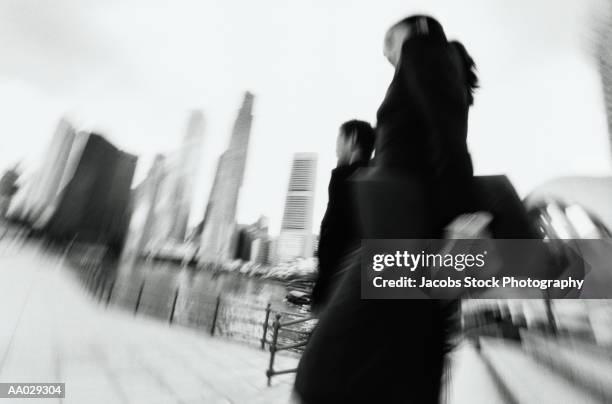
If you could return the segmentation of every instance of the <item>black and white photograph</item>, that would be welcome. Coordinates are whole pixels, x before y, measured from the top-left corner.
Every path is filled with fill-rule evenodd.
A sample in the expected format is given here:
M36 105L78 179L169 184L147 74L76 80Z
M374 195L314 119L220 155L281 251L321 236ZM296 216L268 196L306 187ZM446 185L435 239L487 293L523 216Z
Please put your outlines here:
M0 404L38 403L45 404L571 404L612 403L612 0L310 0L304 1L250 0L0 0L0 239Z

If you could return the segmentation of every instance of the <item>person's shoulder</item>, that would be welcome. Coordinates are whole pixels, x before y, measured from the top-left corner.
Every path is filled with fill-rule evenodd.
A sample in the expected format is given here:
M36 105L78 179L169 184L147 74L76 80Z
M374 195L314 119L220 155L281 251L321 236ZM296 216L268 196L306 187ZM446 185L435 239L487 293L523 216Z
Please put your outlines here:
M332 179L340 179L345 176L351 171L350 166L348 165L341 165L343 166L338 166L333 169L332 168L331 175Z
M337 167L332 170L332 178L339 180L343 180L347 179L351 176L358 170L363 167L367 167L367 162L359 162L348 165L341 166Z

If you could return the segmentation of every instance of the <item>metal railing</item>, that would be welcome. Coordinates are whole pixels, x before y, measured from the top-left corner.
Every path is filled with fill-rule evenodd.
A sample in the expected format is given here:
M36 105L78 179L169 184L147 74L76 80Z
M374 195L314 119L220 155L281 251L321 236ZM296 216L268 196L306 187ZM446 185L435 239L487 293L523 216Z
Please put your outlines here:
M72 262L79 270L77 274L89 292L101 303L107 306L115 304L131 311L135 315L144 313L165 319L169 325L176 324L199 327L204 326L211 336L219 335L250 342L256 342L263 351L267 344L270 352L269 365L265 372L269 386L273 376L295 372L297 369L274 369L277 352L286 351L296 354L301 352L307 343L313 327L313 316L274 309L269 301L265 306L260 302L247 302L228 296L196 293L192 290L185 291L178 287L165 291L159 289L153 280L150 288L146 278L136 281L123 282L113 277L108 278L102 265L103 252L82 246L75 246ZM259 326L261 331L259 337L256 330ZM241 328L240 332L231 328Z
M262 324L262 320L257 320L258 315L246 316L231 315L228 311L239 309L243 311L265 312L265 319L269 318L271 310L270 302L266 308L245 302L241 302L221 294L214 295L206 294L198 294L198 299L190 299L187 295L182 302L184 311L178 313L178 307L182 297L181 290L178 286L171 295L152 294L146 290L146 280L141 280L133 307L133 315L141 313L145 307L147 314L151 314L152 306L143 303L145 296L159 303L154 308L164 308L163 300L170 304L169 311L161 310L154 310L158 316L166 317L169 325L177 323L188 326L202 326L202 319L208 319L206 326L211 337L221 332L227 336L231 336L238 333L248 340L261 342L255 333L241 333L237 331L231 331L227 329L227 323L240 324L250 326L257 326ZM115 280L109 286L104 300L107 306L112 302L115 285ZM198 309L184 310L190 304L197 304ZM225 325L221 318L221 310L226 310L223 314ZM99 295L104 297L104 292ZM197 312L195 316L191 312Z
M281 322L283 313L276 313L272 328L272 336L271 340L267 340L267 334L270 311L268 309L266 315L266 320L263 325L264 329L261 345L263 350L268 341L270 354L269 365L266 373L267 381L267 385L270 386L272 377L278 375L297 372L297 368L286 369L278 370L274 369L274 365L276 357L276 353L280 351L298 351L302 348L307 345L311 333L311 329L298 329L292 328L292 326L305 324L316 319L311 316L306 316L285 322ZM279 343L279 337L281 331L298 334L302 334L303 338L296 342L285 344ZM284 313L294 316L297 315L290 313Z

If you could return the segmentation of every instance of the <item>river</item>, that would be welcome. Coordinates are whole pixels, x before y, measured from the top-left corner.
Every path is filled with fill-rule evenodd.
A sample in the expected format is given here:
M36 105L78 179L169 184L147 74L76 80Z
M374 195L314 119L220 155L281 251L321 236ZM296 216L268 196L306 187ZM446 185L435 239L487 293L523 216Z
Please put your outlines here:
M98 257L92 248L74 246L70 255L70 260L77 274L95 297L111 307L153 317L180 326L185 326L259 346L263 335L263 325L268 315L267 339L271 339L273 321L276 314L281 314L284 321L292 320L309 315L308 310L285 301L286 287L281 281L250 277L238 273L201 270L168 262L148 260L138 260L134 262L119 262ZM279 340L293 343L302 340L313 326L310 322L296 327L296 331L281 331ZM265 310L270 303L270 311Z

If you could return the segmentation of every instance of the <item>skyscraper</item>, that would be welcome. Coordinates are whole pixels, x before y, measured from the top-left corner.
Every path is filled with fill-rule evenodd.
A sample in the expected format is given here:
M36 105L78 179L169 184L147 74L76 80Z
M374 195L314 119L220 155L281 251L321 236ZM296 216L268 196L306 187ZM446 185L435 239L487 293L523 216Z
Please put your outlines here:
M76 134L74 127L66 119L61 119L57 127L50 144L46 151L44 161L34 177L30 185L26 199L25 214L29 221L36 227L40 217L45 215L46 208L51 205L58 195L63 187L62 181Z
M176 178L174 185L173 200L175 208L174 215L174 220L169 230L168 237L178 241L183 241L186 235L187 226L190 213L194 187L199 167L204 131L204 116L202 112L197 109L191 112L188 122L185 136L177 157Z
M155 243L160 244L167 242L182 243L185 239L195 184L201 160L202 144L204 136L204 114L198 110L193 110L190 115L187 124L186 132L180 147L176 152L166 155L158 168L162 171L159 184L160 190L155 201L155 217L151 227Z
M254 98L253 94L246 92L232 131L229 147L220 156L204 219L199 256L200 262L221 262L231 257L231 245L234 232L237 207L239 195L244 176L251 128L253 117L252 113Z
M313 214L317 161L317 153L296 153L293 160L286 199L280 234L276 245L278 263L299 257L311 257L313 253Z
M598 66L602 83L604 99L608 125L608 133L610 141L610 149L612 153L612 49L612 0L608 0L606 4L607 8L603 14L604 21L596 27L599 29L597 42L596 46Z
M18 164L15 167L5 171L0 178L0 222L5 217L7 212L13 196L19 188L17 182L19 178Z
M157 154L146 178L136 187L132 191L132 211L126 240L123 252L125 257L133 258L137 258L148 252L148 248L151 241L158 241L154 239L155 232L157 200L160 194L165 175L164 167L165 159L163 155Z
M129 222L129 211L130 189L137 161L137 157L120 150L99 134L80 133L66 164L66 169L61 181L66 183L57 199L51 206L49 217L44 224L44 230L52 237L66 240L75 239L79 241L104 244L117 251L121 249Z
M268 220L265 216L261 216L255 223L245 226L238 226L235 249L235 258L260 264L266 264L268 257L268 250L270 243L270 239L268 231Z

